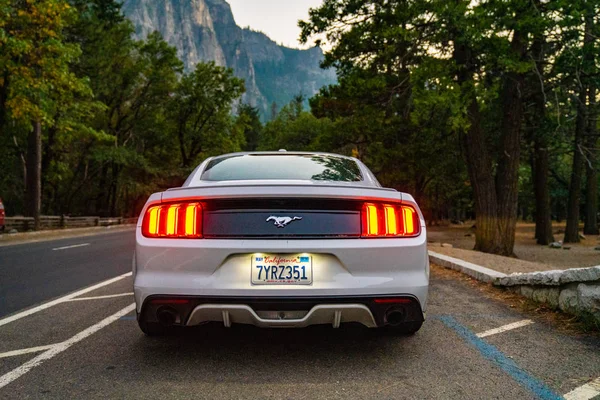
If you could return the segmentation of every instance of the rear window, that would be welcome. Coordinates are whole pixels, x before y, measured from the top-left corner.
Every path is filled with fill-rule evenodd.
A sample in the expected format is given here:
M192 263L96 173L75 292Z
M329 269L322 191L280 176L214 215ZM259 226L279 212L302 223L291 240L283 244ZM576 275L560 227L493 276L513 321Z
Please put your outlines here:
M261 180L309 180L326 181L357 182L363 180L360 169L356 162L351 159L332 155L308 155L274 154L261 155L257 154L240 155L218 158L210 161L203 173L201 179L205 181Z

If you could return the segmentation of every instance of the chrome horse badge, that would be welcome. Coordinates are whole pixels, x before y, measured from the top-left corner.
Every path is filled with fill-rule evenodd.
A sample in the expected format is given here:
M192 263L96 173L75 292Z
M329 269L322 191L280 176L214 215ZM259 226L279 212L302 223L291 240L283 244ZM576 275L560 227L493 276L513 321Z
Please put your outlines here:
M287 216L283 217L271 216L265 221L267 222L274 221L274 225L278 228L283 228L290 224L291 222L299 220L302 220L302 217L289 217Z

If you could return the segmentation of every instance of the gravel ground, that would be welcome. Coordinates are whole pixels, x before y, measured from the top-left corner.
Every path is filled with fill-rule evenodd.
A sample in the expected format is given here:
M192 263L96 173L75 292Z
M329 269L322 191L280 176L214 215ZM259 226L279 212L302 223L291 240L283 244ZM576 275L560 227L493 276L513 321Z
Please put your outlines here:
M570 249L553 249L546 246L540 246L535 243L534 234L535 225L528 223L519 223L517 228L515 248L516 258L511 258L491 255L473 251L475 240L474 232L471 228L472 222L464 225L452 225L445 227L429 227L428 232L428 238L430 250L461 259L505 273L522 272L531 272L545 270L577 268L588 267L600 265L600 251L593 250L600 245L600 236L588 236L579 244L569 244ZM555 232L564 230L564 224L554 225ZM555 240L563 240L563 234L556 233ZM452 244L454 248L441 247L442 243Z

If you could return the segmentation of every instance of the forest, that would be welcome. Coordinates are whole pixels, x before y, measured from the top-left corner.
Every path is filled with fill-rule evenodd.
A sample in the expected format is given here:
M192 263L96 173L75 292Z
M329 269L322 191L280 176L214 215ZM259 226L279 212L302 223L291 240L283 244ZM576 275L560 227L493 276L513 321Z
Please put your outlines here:
M324 68L335 68L339 80L308 100L311 108L305 109L306 97L301 92L289 105L274 104L265 124L257 109L240 101L245 85L232 71L209 63L199 63L193 71L185 71L175 51L156 32L143 41L133 40L131 23L122 16L116 0L11 0L0 2L0 194L10 214L134 216L152 192L180 185L192 169L206 157L227 152L284 149L337 152L363 159L383 185L414 194L430 225L443 220L475 220L477 251L512 256L517 219L535 221L537 242L544 246L555 240L552 221L566 221L565 243L579 242L581 234L598 234L599 167L598 96L600 81L600 2L589 0L428 0L325 0L300 23L303 44L324 46Z

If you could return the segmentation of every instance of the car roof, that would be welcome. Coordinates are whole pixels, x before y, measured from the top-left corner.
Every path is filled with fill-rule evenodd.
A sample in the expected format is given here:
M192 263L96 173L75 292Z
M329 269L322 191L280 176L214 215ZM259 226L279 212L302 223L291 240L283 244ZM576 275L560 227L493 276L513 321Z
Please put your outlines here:
M348 159L359 161L359 160L353 157L343 155L334 153L324 152L295 151L280 150L278 151L256 151L238 152L226 154L221 155L210 158L215 159L230 157L234 156L255 155L306 155L310 156L313 155L330 156Z

